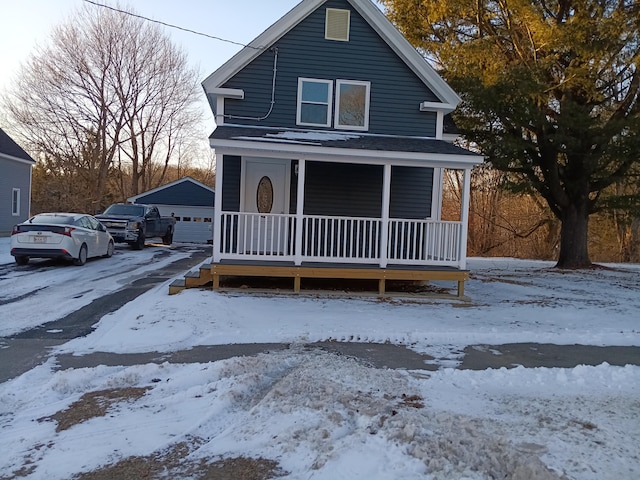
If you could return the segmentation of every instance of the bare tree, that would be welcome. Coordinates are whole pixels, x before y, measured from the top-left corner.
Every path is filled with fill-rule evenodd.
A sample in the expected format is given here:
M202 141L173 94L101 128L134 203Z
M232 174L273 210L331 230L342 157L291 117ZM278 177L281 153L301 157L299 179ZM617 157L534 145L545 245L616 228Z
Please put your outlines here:
M55 28L48 43L34 52L23 66L13 89L4 99L8 114L19 126L21 135L31 151L47 158L46 168L57 175L67 173L78 179L77 195L84 200L84 210L93 210L105 203L109 180L116 169L125 168L130 175L130 185L120 193L123 197L159 185L163 180L168 165L182 142L191 141L200 118L197 107L197 73L189 68L186 55L172 43L159 27L132 16L112 10L86 5L65 23Z

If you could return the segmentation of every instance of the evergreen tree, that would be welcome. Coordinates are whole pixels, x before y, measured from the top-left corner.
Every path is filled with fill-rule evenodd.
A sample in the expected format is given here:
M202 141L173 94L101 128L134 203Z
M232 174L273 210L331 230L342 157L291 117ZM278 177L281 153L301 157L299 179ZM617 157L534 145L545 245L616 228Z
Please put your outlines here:
M389 17L415 46L437 64L443 75L464 100L453 115L463 135L477 144L493 167L508 172L512 188L521 191L538 191L561 222L561 242L557 266L563 268L587 267L591 264L587 246L589 216L613 203L610 193L605 203L602 195L610 186L623 180L640 162L640 7L635 0L391 0L382 0Z

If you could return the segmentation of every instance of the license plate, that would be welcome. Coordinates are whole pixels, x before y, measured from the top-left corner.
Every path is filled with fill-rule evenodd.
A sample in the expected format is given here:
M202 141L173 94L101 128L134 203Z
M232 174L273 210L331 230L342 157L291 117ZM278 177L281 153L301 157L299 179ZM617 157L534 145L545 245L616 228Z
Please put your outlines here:
M32 237L34 243L46 243L46 236L42 235L35 235Z

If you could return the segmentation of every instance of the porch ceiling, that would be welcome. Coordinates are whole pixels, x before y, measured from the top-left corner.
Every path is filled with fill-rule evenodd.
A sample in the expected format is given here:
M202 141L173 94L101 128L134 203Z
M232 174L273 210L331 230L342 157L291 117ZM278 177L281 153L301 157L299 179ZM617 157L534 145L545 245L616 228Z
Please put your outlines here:
M210 137L210 144L216 153L266 157L332 161L341 161L375 163L386 163L454 168L469 168L483 161L483 157L442 140L427 138L374 135L350 132L264 128L225 125L217 127Z

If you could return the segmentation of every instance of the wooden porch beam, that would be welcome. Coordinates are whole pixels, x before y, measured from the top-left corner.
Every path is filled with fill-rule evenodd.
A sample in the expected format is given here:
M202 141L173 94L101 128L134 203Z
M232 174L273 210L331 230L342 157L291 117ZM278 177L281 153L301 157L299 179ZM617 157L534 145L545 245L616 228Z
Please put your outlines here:
M387 267L388 257L389 220L390 204L391 176L391 165L387 163L384 165L383 178L382 206L381 217L381 225L380 230L381 234L380 241L379 264L381 268Z
M470 197L471 169L469 168L464 170L462 199L461 206L461 226L459 260L459 265L462 270L466 269L466 255L467 249L468 227L469 215Z
M380 295L386 294L386 280L416 281L437 280L457 282L457 293L458 297L464 296L464 282L469 279L469 271L447 270L428 270L390 269L346 267L334 267L326 268L314 266L310 267L290 265L253 265L213 264L210 269L213 280L213 289L218 289L220 276L294 278L294 292L298 293L301 288L301 278L378 280L378 288Z
M306 171L306 162L303 158L298 160L297 187L296 220L294 251L294 263L297 265L301 265L303 258L302 253L303 226L304 204L305 181Z

